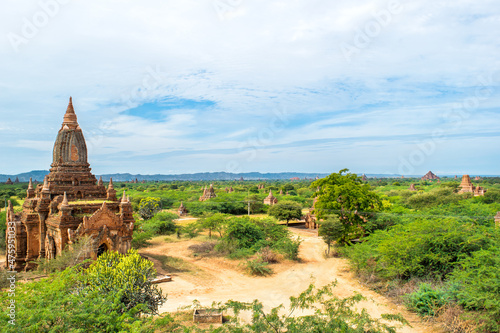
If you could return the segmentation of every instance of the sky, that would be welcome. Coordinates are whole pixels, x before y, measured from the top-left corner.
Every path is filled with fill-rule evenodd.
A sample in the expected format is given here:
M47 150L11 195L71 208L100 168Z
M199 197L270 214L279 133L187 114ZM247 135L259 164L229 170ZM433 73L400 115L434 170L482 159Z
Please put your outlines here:
M54 0L27 1L3 0L0 5L0 173L11 174L50 168L51 153L70 95L87 143L90 163L94 173L175 174L203 172L296 172L331 173L347 167L351 172L422 175L431 170L436 174L500 175L500 5L497 0L442 1L234 0L135 0L84 1Z

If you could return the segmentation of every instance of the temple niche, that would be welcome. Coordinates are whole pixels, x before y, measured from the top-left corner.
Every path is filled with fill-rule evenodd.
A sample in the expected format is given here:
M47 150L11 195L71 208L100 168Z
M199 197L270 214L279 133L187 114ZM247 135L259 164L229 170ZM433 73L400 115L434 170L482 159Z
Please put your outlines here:
M31 178L28 185L27 195L20 214L15 214L10 203L7 214L7 222L15 226L15 257L8 256L6 263L7 268L18 271L33 269L33 260L46 257L50 259L59 256L66 247L72 245L80 236L90 236L92 242L91 257L95 258L104 251L117 251L124 254L130 249L135 219L134 221L131 203L124 193L118 201L111 178L107 187L91 173L90 165L87 160L87 150L86 143L70 98L61 128L58 133L53 150L53 162L49 173L45 178L43 183L34 188Z
M486 191L487 190L480 186L475 187L472 183L469 175L462 175L462 180L460 185L460 189L458 193L473 193L474 196L484 196L484 195Z

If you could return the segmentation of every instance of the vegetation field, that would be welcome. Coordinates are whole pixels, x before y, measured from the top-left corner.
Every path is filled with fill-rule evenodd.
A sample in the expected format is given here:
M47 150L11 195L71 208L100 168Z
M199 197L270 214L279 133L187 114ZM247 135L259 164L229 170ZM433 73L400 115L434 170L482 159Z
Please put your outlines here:
M106 302L107 294L112 320L104 321L90 305L87 311L92 314L86 327L96 327L112 332L121 330L141 332L196 330L181 316L172 313L180 306L188 306L197 296L207 307L211 301L217 301L233 315L226 325L210 328L201 326L196 329L213 332L266 332L277 326L277 332L300 332L301 325L341 328L345 324L346 332L362 332L369 325L373 325L371 332L391 332L395 326L397 332L498 332L500 327L500 228L495 227L494 217L500 210L500 178L486 178L472 182L487 189L485 196L474 197L469 193L458 193L461 179L446 178L430 181L403 178L362 180L344 169L323 179L286 181L221 181L212 183L218 197L205 201L198 201L205 187L210 187L210 182L184 182L114 183L118 195L125 191L132 203L136 220L132 246L153 263L151 268L137 259L123 259L123 269L137 270L154 269L159 273L172 275L174 281L161 284L166 300L152 296L156 290L138 279L142 291L124 298L118 289L108 288L101 301ZM73 290L89 283L88 262L78 269L65 268L74 257L70 253L52 264L40 262L38 275L53 272L51 277L21 285L23 291L48 289L69 298L63 289ZM23 303L30 300L18 292L18 305L27 313L26 320L42 320L36 331L55 331L83 329L75 322L54 330L62 316L48 320L47 316L66 311L66 305L56 302L43 304L51 311L41 312ZM28 184L2 185L0 191L1 201L11 200L16 211L20 211ZM309 211L319 219L320 231L285 227L291 221L301 221ZM71 300L87 304L102 287L95 285L85 292L85 299ZM5 213L0 212L0 248L5 250ZM288 317L275 306L299 307L302 314ZM263 203L271 190L279 203L271 208ZM373 307L357 298L355 291L373 299L378 305ZM253 314L254 323L238 316L239 308ZM179 218L177 210L181 203L187 208L187 214ZM325 289L318 294L308 287L309 282ZM0 299L6 309L8 300L6 288ZM394 321L378 322L384 312ZM140 314L168 312L160 316L145 317ZM359 317L361 307L368 308L367 317ZM235 294L235 303L228 303L230 294ZM7 325L9 317L4 315L0 320ZM324 315L310 317L313 310ZM318 198L312 211L314 197ZM327 286L337 280L336 286ZM251 303L257 297L261 302ZM412 183L416 190L409 191ZM301 302L295 301L300 294Z

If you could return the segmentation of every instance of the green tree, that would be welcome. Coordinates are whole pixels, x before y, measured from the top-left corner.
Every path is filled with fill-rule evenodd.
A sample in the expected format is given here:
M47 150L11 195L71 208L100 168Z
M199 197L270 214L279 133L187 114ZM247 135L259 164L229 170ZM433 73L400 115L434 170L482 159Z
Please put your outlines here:
M148 197L140 200L139 206L139 210L138 212L141 217L145 220L151 219L155 214L161 210L161 198Z
M329 216L327 220L321 223L318 231L318 235L321 236L324 241L328 246L328 254L330 254L330 249L333 242L337 241L341 238L344 233L344 226L336 215L332 216Z
M261 199L256 195L251 195L244 201L248 208L248 203L250 206L250 213L253 214L263 212L265 207L263 206L265 206L262 199Z
M289 220L294 219L300 219L302 216L302 208L300 204L296 202L292 201L281 201L276 204L269 207L268 214L274 217L279 220L286 220L286 226L288 227Z
M206 216L201 219L200 218L200 223L201 227L208 230L209 232L209 238L213 237L212 236L212 231L217 231L222 239L223 235L223 231L224 231L227 224L227 215L220 213L210 213L205 215Z
M348 169L342 169L337 173L333 173L326 177L315 181L311 184L311 188L315 188L320 187L317 193L318 199L315 205L315 209L316 215L320 218L324 218L328 215L337 214L344 227L344 231L340 239L340 243L348 243L349 239L361 236L365 234L364 226L368 218L371 213L379 210L382 206L381 201L377 194L371 190L369 185L362 182L361 178L354 174L348 173Z

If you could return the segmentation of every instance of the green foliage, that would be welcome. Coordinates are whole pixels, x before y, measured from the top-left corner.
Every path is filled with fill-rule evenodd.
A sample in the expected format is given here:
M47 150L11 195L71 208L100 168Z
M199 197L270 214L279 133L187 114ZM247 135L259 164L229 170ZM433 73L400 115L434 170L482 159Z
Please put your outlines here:
M252 219L246 216L244 217L234 217L228 220L227 225L227 229L220 241L216 246L216 250L227 255L231 258L242 258L250 256L256 252L263 248L268 248L282 254L292 260L297 260L301 239L293 240L287 228L281 225L277 224L275 220L269 218L259 219Z
M5 310L0 313L0 324L3 332L25 332L29 333L48 332L154 332L142 328L145 323L151 323L151 318L141 318L142 313L152 313L164 299L147 286L145 280L154 275L148 263L136 254L131 254L106 262L109 267L96 264L93 271L85 272L80 266L72 267L40 280L24 283L17 283L15 299L15 326L8 323L10 319ZM0 306L6 310L12 297L5 291L0 291ZM136 303L142 299L147 303Z
M397 328L386 323L395 322L405 325L409 323L400 315L382 315L382 320L371 318L365 310L361 311L356 311L356 304L365 298L358 294L354 296L342 299L336 296L333 291L334 283L317 290L312 285L297 297L290 297L290 305L285 313L283 304L265 313L263 304L257 300L250 303L245 303L230 300L224 304L217 304L213 306L236 314L228 323L217 329L217 332L281 332L293 333L314 332L375 333L395 333ZM244 311L251 311L252 323L241 323L239 316ZM310 315L296 316L292 314L307 311Z
M479 312L475 317L481 324L483 330L490 332L495 332L500 330L500 241L497 230L497 243L487 249L481 249L475 252L469 257L464 258L460 263L460 267L451 274L450 281L455 285L454 292L459 304L469 310L475 310Z
M140 200L138 212L141 217L145 220L151 219L155 214L161 210L161 199L159 198L148 197Z
M223 234L227 226L227 215L219 213L208 213L201 219L199 221L200 226L205 229L209 230L209 238L213 237L212 236L212 231L217 231L222 239Z
M134 250L130 250L127 255L123 255L117 252L111 251L107 251L98 257L83 274L82 287L87 291L102 294L114 294L119 300L121 305L118 311L124 313L139 305L143 305L142 312L152 314L157 313L158 308L166 299L162 294L160 289L155 285L151 284L150 280L156 276L156 271L152 262L143 258Z
M344 226L336 215L328 217L325 221L320 223L320 228L319 226L318 234L328 246L328 253L329 255L332 243L341 239L345 232Z
M460 223L454 219L443 219L438 222L431 220L424 220L412 222L405 225L397 225L386 231L378 231L368 237L366 244L358 244L346 250L352 261L355 268L359 270L368 269L367 263L370 258L376 260L377 269L380 275L388 278L435 277L441 279L446 277L456 266L460 258L489 245L492 241L491 229L473 225Z
M485 203L488 204L490 204L496 202L496 203L500 202L500 190L496 189L489 189L485 194L484 196L480 197L480 200Z
M45 258L40 258L34 262L37 264L37 271L46 273L50 273L65 270L66 268L74 266L90 258L92 252L95 252L93 239L89 237L80 237L72 246L71 248L67 247L56 257L52 259L48 260Z
M317 193L318 199L315 205L315 211L319 218L323 218L329 215L337 214L341 222L344 226L343 234L340 238L340 243L348 243L350 239L361 236L366 232L363 228L370 213L381 209L381 203L380 199L376 193L370 190L370 186L362 182L360 177L355 174L347 173L348 169L343 169L324 178L315 181L311 184L311 188L319 187L321 189Z
M263 213L265 212L267 208L264 204L262 199L261 199L256 195L251 195L244 201L246 205L250 204L250 213L252 214Z
M0 253L4 253L2 252L5 251L6 245L6 226L7 228L6 221L6 212L0 212Z
M302 209L301 205L293 201L289 201L285 200L278 203L269 207L268 212L269 215L279 220L286 220L288 226L289 220L294 219L300 219L302 216Z
M449 302L449 297L445 291L441 289L434 289L430 284L426 283L421 283L418 290L408 295L406 303L410 309L414 311L423 316L435 316L442 307Z
M225 239L230 243L235 244L237 248L251 248L261 240L263 240L265 236L264 232L255 224L251 222L249 218L244 217L242 218L233 218L227 229Z
M272 269L270 268L268 263L261 260L263 259L259 258L257 259L251 260L247 260L245 264L246 269L250 275L264 276L269 275L273 273Z
M169 235L173 234L178 227L173 221L179 217L175 214L167 212L161 212L156 214L152 219L142 222L142 227L143 231L152 235Z
M286 238L282 238L277 241L273 246L273 249L285 255L285 257L291 260L298 260L299 248L302 241L300 238L296 239L292 239L288 237Z
M198 236L200 231L199 226L196 222L192 222L182 227L181 232L182 233L187 235L187 237L192 238L196 237Z
M136 227L133 233L131 244L131 245L134 249L138 249L150 245L149 240L153 238L154 234L151 230L147 231L142 230L142 226L137 223L136 221Z

